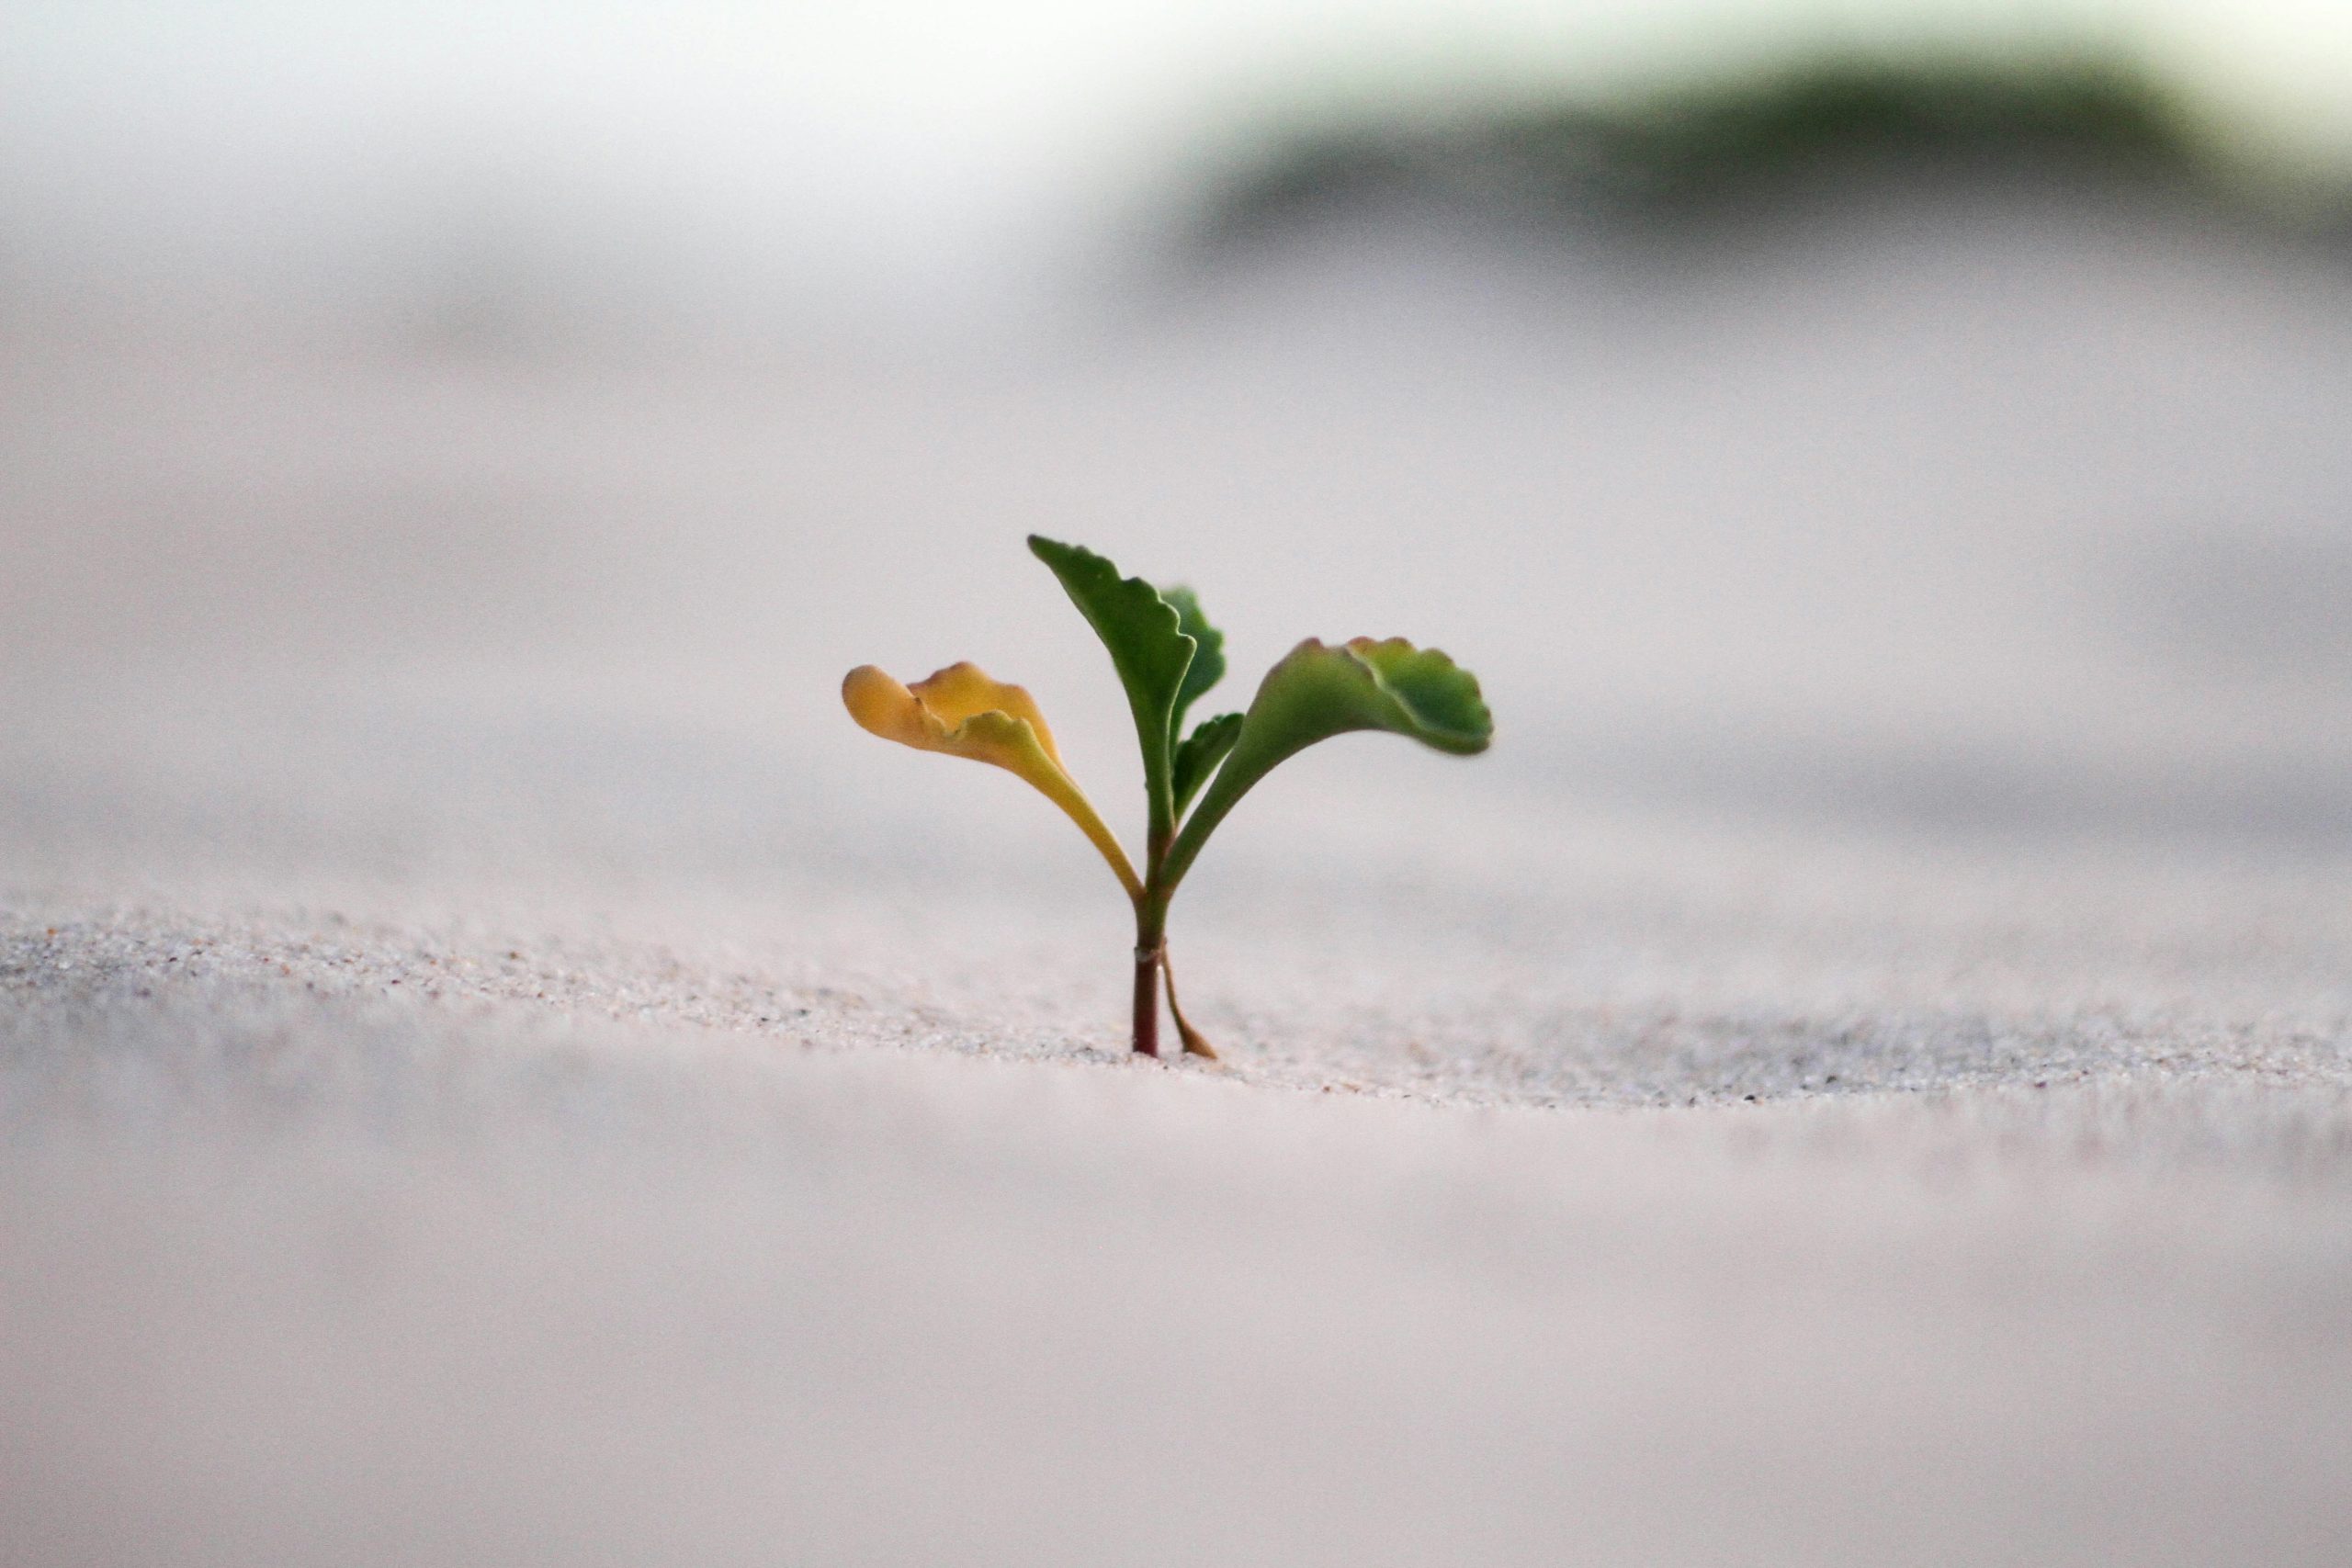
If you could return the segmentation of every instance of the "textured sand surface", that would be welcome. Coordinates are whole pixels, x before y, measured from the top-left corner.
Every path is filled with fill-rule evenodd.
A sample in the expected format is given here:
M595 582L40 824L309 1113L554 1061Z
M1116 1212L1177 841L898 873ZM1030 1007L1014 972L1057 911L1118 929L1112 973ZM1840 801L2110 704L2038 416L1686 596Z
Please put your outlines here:
M1577 295L1444 254L1298 295L1278 272L1090 359L1000 373L271 364L19 350L0 386L0 1560L14 1563L2344 1562L2352 1529L2352 663L2336 591L2352 580L2352 286L2301 260L2031 210L1998 228L1899 214L1819 257ZM868 660L911 676L965 656L1034 689L1113 820L1130 818L1125 713L1085 630L1017 544L1032 526L1097 543L1136 571L1191 578L1231 634L1239 686L1298 635L1400 632L1447 647L1485 676L1501 736L1471 765L1355 737L1303 757L1238 812L1178 904L1172 951L1222 1069L1125 1061L1122 905L1076 835L1008 778L874 743L835 708L840 671Z

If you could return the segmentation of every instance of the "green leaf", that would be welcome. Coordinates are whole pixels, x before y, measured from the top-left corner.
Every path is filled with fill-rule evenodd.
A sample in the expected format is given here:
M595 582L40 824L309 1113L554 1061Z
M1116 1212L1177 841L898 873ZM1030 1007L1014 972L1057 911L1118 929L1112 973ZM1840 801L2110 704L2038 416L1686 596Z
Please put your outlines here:
M1243 715L1230 712L1204 721L1177 748L1173 761L1172 783L1174 810L1180 817L1236 743L1243 726Z
M1310 637L1270 670L1249 708L1230 753L1170 852L1162 886L1172 889L1225 815L1266 773L1299 750L1337 734L1363 729L1388 729L1452 754L1468 755L1486 750L1493 724L1474 676L1436 649L1419 649L1403 639L1357 638L1335 648Z
M1154 848L1172 829L1174 811L1171 784L1172 723L1176 706L1196 652L1195 639L1182 632L1180 611L1140 578L1122 578L1114 563L1090 550L1032 535L1027 541L1032 551L1053 570L1109 652L1129 700L1142 749Z
M1161 598L1177 610L1182 632L1194 640L1198 649L1179 689L1171 716L1171 736L1182 735L1185 715L1195 700L1216 686L1227 671L1224 651L1224 634L1208 622L1193 590L1180 586L1159 591ZM1177 808L1181 813L1183 805L1180 799Z

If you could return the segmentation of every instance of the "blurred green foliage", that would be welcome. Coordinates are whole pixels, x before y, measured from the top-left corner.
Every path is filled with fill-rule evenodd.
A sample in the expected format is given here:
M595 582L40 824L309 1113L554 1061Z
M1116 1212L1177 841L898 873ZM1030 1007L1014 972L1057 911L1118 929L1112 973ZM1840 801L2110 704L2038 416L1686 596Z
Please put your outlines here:
M1718 221L1753 219L1810 195L1908 182L2045 179L2093 182L2252 209L2256 203L2212 152L2181 98L2147 70L2118 57L1899 61L1829 55L1765 72L1609 102L1565 101L1543 107L1455 104L1441 114L1362 112L1262 141L1261 152L1213 187L1193 232L1204 252L1247 244L1334 210L1406 197L1464 216L1553 224L1597 223L1632 231L1704 231Z

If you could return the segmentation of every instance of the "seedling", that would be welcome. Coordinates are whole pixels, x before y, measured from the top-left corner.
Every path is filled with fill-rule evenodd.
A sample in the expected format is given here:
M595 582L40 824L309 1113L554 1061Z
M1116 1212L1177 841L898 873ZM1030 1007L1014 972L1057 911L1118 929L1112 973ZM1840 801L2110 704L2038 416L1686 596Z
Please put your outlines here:
M1487 749L1493 727L1475 677L1436 649L1420 649L1400 638L1301 642L1267 672L1246 713L1218 714L1184 731L1187 713L1226 673L1223 640L1187 588L1159 590L1087 549L1032 535L1028 547L1053 572L1104 644L1129 699L1141 747L1148 802L1147 852L1142 875L1064 766L1044 717L1024 688L997 682L968 661L951 665L909 688L874 666L860 666L843 679L842 699L856 723L876 735L910 746L991 763L1021 776L1062 808L1102 854L1131 900L1135 913L1133 1044L1137 1054L1159 1055L1158 998L1163 987L1185 1052L1214 1058L1216 1053L1182 1014L1167 957L1165 930L1170 900L1208 839L1242 796L1280 762L1314 743L1351 730L1388 730L1449 753L1466 756Z

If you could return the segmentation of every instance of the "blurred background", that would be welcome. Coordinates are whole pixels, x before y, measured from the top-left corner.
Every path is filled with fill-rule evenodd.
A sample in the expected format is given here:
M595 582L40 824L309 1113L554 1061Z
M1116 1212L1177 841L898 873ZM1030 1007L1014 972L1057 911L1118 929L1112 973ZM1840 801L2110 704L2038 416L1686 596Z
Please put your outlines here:
M2058 160L2075 141L2283 201L2338 176L2352 148L2352 23L2321 0L2073 0L2030 5L1982 0L1516 0L858 6L529 0L466 5L20 2L0 51L8 317L18 329L365 346L386 352L705 354L765 365L834 348L1079 337L1153 299L1167 270L1320 176L1388 170L1481 216L1595 226L1703 185L1772 209L1790 197L1763 176L1823 175L1938 141L1977 175ZM1526 243L1530 268L1555 276L1591 270ZM1364 232L1359 252L1398 251Z
M2333 0L0 0L0 1563L738 1562L2346 1562L2352 1267L2352 4ZM1221 828L1173 913L1187 1010L1223 1052L1221 1077L1125 1070L1130 912L1080 837L1009 775L878 743L841 711L851 666L916 677L964 658L1036 694L1078 777L1132 845L1142 824L1131 720L1101 648L1022 540L1035 530L1197 592L1227 637L1227 710L1301 637L1408 636L1478 672L1498 735L1474 761L1349 735L1285 763ZM1474 1107L1711 1108L1672 1116L1429 1115L1358 1093Z
M1020 540L1032 528L1088 542L1155 581L1190 581L1232 635L1237 689L1300 635L1402 634L1446 647L1486 678L1501 739L1473 785L1418 759L1388 783L1319 756L1231 828L1237 866L1308 840L1349 856L1522 857L1531 840L1604 820L1978 845L2099 842L2129 855L2333 856L2352 833L2352 18L2323 0L1582 0L830 6L481 0L443 5L16 1L0 40L0 626L13 854L51 876L279 856L363 869L605 860L741 874L997 864L967 819L1058 844L1058 827L854 734L835 705L840 671L870 660L910 678L964 656L1038 690L1097 796L1125 801L1134 764L1108 672ZM1427 780L1471 826L1398 836Z

